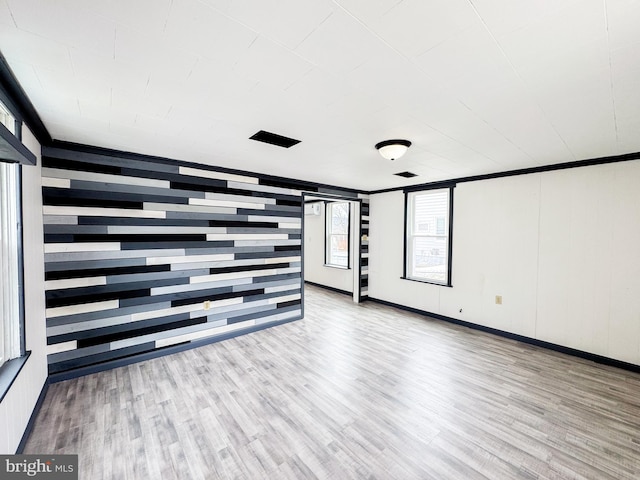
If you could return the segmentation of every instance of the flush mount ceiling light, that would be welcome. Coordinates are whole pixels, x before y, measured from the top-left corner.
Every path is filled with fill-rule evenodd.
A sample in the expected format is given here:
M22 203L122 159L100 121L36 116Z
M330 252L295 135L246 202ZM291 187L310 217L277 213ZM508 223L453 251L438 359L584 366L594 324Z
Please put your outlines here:
M395 160L399 158L405 154L409 146L411 146L411 142L407 140L394 139L396 140L388 140L380 142L374 146L378 150L382 157L388 160Z

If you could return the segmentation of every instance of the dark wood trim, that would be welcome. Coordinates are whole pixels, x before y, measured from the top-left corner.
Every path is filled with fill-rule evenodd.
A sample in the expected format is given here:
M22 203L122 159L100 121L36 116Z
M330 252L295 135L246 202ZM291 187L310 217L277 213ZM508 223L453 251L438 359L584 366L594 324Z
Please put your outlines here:
M447 286L452 287L453 285L452 279L453 269L453 233L454 211L454 195L455 185L452 185L449 189L449 204L448 233L448 249L447 282Z
M402 280L414 282L431 285L449 288L453 288L453 285L445 283L440 283L433 281L424 280L420 280L416 278L412 278L405 276L401 276L400 279Z
M0 124L0 161L25 165L35 165L37 161L36 155L29 150L25 145L2 124Z
M387 306L439 320L495 335L528 344L537 346L597 363L622 369L640 374L640 365L630 363L564 346L489 327L422 310L383 300L369 297L370 301Z
M408 240L408 227L409 229L408 220L408 211L409 207L408 192L404 192L404 215L403 230L404 234L403 237L403 273L402 278L407 278L407 272L408 250L407 246Z
M327 290L352 297L353 293L344 290L329 286L310 281L305 280L304 283L307 284Z
M595 158L541 166L519 169L465 177L441 181L413 185L402 187L395 187L367 192L371 195L396 191L410 191L452 187L456 184L461 183L485 180L553 171L622 162L640 160L640 152L635 152L621 155Z
M17 112L17 116L24 121L40 143L42 145L51 144L52 138L27 95L18 82L7 62L4 56L0 52L0 86L11 100Z

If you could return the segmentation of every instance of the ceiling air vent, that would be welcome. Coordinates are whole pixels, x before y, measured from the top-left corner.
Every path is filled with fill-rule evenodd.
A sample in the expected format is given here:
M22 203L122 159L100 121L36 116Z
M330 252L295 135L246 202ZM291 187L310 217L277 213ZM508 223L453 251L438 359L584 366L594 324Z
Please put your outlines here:
M395 173L394 175L406 178L410 178L415 177L418 175L408 171L404 171L406 172Z
M273 133L261 130L250 137L250 139L278 146L285 148L288 148L301 142L298 140L283 136Z

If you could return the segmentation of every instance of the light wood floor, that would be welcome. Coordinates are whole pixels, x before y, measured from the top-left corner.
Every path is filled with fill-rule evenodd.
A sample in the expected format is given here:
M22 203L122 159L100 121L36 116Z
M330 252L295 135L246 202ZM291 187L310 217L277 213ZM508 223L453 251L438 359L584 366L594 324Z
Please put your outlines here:
M79 453L81 479L338 479L599 479L640 479L640 375L597 364L370 303L354 306L348 297L307 286L306 319L187 352L51 385L25 453Z

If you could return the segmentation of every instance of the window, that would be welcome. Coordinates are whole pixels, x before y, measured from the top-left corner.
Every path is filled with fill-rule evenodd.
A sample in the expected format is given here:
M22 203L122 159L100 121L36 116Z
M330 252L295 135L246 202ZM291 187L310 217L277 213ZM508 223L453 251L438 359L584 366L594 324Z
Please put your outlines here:
M410 192L406 194L407 221L406 228L406 255L405 278L432 283L451 286L451 231L453 187L449 188Z
M0 366L4 365L7 361L22 355L21 336L22 315L21 292L21 261L20 254L21 250L20 209L20 165L16 163L8 163L0 160ZM0 102L0 121L14 137L17 131L15 118L4 105Z
M326 246L325 261L326 265L331 266L345 268L349 268L349 239L350 217L350 204L347 202L331 202L326 205Z
M20 356L20 331L21 319L19 259L20 244L19 225L19 190L18 185L19 165L0 162L0 336L3 340L0 344L0 365L13 358Z

